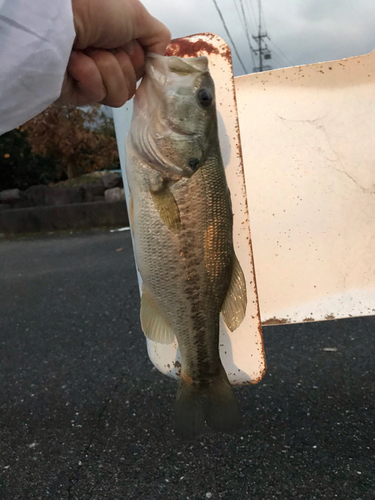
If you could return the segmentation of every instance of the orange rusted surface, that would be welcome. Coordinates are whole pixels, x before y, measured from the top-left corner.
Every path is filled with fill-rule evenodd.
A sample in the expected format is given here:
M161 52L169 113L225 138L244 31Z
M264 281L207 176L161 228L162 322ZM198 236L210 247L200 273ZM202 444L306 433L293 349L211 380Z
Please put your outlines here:
M287 324L291 322L289 319L283 318L279 319L275 317L274 317L262 322L262 325L265 326L276 325L280 325Z
M213 54L219 54L219 49L207 41L202 39L198 39L192 42L191 37L183 37L176 39L172 40L169 46L168 45L166 56L190 57L194 57ZM204 35L213 37L212 34L203 33L205 34L195 35L193 36L199 36Z
M218 55L223 58L231 65L231 52L229 46L224 43L218 47L217 40L217 36L211 33L201 33L187 37L184 37L172 40L166 51L166 56L191 57Z

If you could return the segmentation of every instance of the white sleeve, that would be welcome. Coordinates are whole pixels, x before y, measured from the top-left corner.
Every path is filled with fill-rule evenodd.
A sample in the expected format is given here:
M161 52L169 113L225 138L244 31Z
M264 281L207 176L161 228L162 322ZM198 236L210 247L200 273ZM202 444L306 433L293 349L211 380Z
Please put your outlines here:
M71 0L0 0L0 135L24 123L46 108L59 97L65 73L75 36Z

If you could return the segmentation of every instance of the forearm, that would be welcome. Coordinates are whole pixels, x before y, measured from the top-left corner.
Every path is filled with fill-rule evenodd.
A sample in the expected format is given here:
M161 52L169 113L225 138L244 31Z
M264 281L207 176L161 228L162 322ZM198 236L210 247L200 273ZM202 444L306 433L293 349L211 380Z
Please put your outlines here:
M75 37L71 0L51 0L47 2L43 0L0 0L0 134L4 133L25 122L46 108L59 97L72 47Z
M58 98L58 104L74 104L80 106L95 103L118 107L125 103L135 93L136 81L143 75L145 54L149 51L164 54L170 39L170 31L160 22L151 16L139 0L0 0L0 134L20 125L46 108Z

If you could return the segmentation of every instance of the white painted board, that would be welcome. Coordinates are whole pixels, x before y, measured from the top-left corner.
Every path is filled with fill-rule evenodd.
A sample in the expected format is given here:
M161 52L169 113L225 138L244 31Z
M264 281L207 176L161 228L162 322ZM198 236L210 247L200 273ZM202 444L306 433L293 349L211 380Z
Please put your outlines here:
M231 194L234 217L234 244L236 253L246 277L248 305L245 318L239 328L233 333L228 330L222 320L220 327L220 356L232 384L247 384L259 382L265 372L265 362L255 281L248 214L240 144L232 67L229 48L221 38L210 34L203 34L180 39L171 44L169 51L170 55L188 56L205 55L209 58L210 71L215 83L220 141L228 184ZM145 338L150 359L161 372L175 378L179 377L180 367L180 360L177 343L162 345ZM114 117L123 175L126 182L125 155L125 138L130 127L132 107L130 102L123 107L114 111ZM125 181L125 192L128 201L128 188ZM139 284L141 290L141 279L139 275Z
M313 321L375 314L375 52L363 56L323 63L247 75L235 79L255 265L262 324L278 324L288 322Z

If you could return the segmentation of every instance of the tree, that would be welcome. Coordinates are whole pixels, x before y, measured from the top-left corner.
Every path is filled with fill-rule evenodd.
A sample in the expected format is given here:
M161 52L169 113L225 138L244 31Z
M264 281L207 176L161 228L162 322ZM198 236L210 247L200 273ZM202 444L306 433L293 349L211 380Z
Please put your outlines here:
M118 153L114 131L113 121L102 112L99 107L92 107L84 109L72 106L58 107L52 105L43 112L25 124L22 128L27 134L33 153L45 156L50 156L56 159L62 169L70 179L82 174L105 168L113 168L118 162Z
M26 189L32 185L39 184L46 184L59 180L58 166L56 162L53 158L47 156L33 155L31 151L31 147L28 141L26 132L17 128L0 136L0 191L13 188Z

